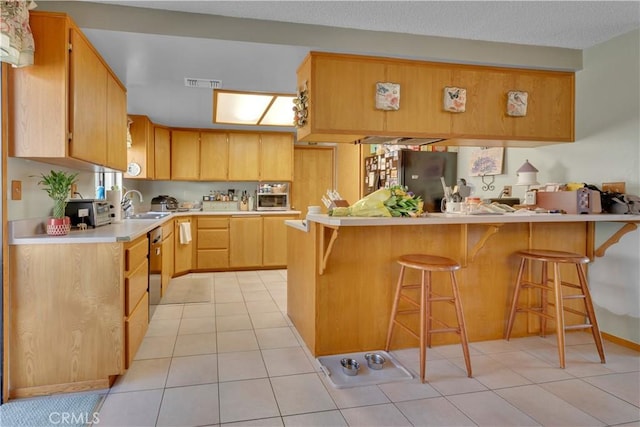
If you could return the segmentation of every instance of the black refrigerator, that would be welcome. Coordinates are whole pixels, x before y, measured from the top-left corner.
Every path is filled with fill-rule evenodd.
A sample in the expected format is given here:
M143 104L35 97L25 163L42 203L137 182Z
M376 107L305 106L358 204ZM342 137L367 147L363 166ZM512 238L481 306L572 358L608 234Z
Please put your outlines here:
M394 185L403 185L415 194L421 196L424 203L424 210L428 212L440 212L440 203L444 195L441 179L443 176L447 186L454 187L457 180L457 152L434 152L407 150L399 150L365 158L364 194L366 195L380 188L388 188Z

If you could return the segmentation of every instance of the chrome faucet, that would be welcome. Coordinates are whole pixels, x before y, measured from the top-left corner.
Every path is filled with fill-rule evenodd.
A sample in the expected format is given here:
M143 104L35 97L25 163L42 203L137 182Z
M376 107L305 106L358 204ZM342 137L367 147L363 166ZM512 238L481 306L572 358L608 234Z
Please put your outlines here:
M121 206L124 214L124 218L131 218L134 213L134 208L131 199L127 196L131 193L137 193L139 197L141 204L143 201L143 197L141 193L137 190L129 190L124 193L121 202Z

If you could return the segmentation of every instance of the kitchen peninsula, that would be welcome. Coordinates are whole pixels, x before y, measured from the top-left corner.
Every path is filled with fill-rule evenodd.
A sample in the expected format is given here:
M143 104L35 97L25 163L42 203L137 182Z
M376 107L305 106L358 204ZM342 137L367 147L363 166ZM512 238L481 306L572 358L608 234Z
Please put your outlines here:
M519 261L512 255L515 251L535 247L550 248L587 254L592 260L603 255L607 248L617 242L623 235L636 229L640 216L601 214L584 215L548 214L463 215L433 214L419 218L385 218L333 217L312 213L302 221L288 221L288 315L314 356L376 350L384 348L393 295L399 271L396 259L404 253L429 253L449 257L459 262L463 267L457 273L469 340L476 341L500 339L503 334ZM620 222L621 228L604 242L595 246L595 222ZM523 336L535 333L537 322L530 318L529 322L517 321L512 336ZM418 344L407 334L397 333L391 348L414 347ZM434 345L458 342L456 337L447 334L433 336ZM444 310L433 315L447 322L452 322L453 313ZM563 278L575 282L575 270L562 270ZM566 314L566 324L579 323L576 315ZM434 273L434 285L436 292L442 279L441 273ZM418 280L417 275L407 275L407 280Z

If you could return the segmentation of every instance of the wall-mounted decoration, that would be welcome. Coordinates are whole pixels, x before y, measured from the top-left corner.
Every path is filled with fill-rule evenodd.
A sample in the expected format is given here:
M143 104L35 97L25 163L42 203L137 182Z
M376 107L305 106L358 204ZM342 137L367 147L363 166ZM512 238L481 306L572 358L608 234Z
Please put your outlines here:
M294 124L296 128L300 128L306 125L308 116L308 106L309 108L308 93L307 82L305 81L302 86L297 92L297 96L293 99L294 108L293 106L294 116Z
M474 150L471 154L469 175L472 176L497 175L502 173L504 149L503 147L496 147L492 148L479 148Z
M466 89L462 88L454 87L445 87L444 90L443 103L445 111L460 113L465 112L466 106Z
M517 117L526 116L527 111L528 97L528 93L523 91L509 91L507 98L507 115Z
M383 82L376 82L376 101L375 103L376 109L385 110L399 110L400 106L400 85L395 83Z

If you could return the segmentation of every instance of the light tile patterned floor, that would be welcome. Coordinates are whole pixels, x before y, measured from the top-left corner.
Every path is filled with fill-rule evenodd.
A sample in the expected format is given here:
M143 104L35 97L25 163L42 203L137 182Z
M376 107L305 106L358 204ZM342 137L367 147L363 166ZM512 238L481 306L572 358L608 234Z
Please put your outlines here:
M525 426L533 425L566 426L640 425L640 357L639 353L605 341L607 364L600 364L591 336L585 333L572 333L567 336L567 369L558 369L554 336L471 343L471 353L474 377L467 379L460 345L442 346L428 349L427 384L415 380L346 389L335 389L325 378L286 315L286 270L257 271L193 274L173 279L211 288L211 303L158 305L155 309L148 332L130 369L110 389L100 410L98 427L117 426L209 426L224 425L261 426ZM415 375L419 371L418 352L417 348L391 352Z

